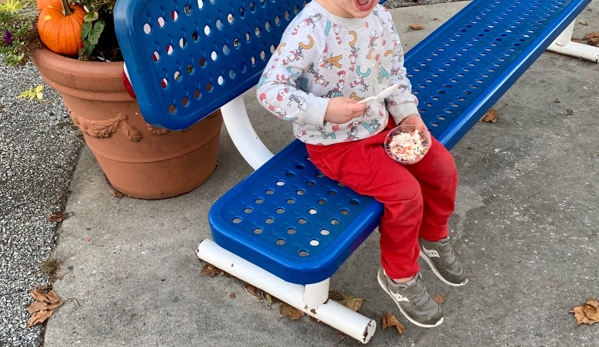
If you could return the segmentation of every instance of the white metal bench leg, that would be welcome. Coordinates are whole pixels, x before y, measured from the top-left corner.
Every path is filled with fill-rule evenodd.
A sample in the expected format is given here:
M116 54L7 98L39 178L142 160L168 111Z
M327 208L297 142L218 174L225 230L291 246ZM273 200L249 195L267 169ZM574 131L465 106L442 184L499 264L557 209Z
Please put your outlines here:
M224 123L233 142L246 161L256 170L266 162L273 157L273 153L265 146L256 133L249 118L242 94L221 107L221 111Z
M218 246L214 241L207 239L198 244L197 255L201 259L238 278L247 283L259 288L309 315L365 344L369 342L376 329L376 322L332 300L328 300L329 279L306 286L287 282L257 266Z
M599 63L599 47L596 47L580 43L571 41L574 27L576 20L574 20L560 35L548 48L548 50L559 53Z

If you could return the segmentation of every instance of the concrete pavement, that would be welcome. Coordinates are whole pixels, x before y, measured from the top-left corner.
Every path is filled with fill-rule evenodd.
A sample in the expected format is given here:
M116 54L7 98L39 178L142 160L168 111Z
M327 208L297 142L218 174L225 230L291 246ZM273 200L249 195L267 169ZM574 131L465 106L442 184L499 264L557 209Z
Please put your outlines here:
M421 329L406 321L389 298L379 287L375 278L379 260L377 235L372 235L348 260L331 280L331 288L344 294L367 298L360 312L377 319L378 329L369 346L599 346L599 326L577 326L570 310L592 297L599 298L597 271L599 251L599 203L599 147L594 135L599 127L599 65L546 52L495 106L499 113L498 123L478 123L453 150L461 178L456 212L450 223L455 245L471 281L463 288L443 286L425 266L422 270L430 292L444 296L445 323L434 329ZM79 159L66 209L71 215L58 229L58 241L53 256L62 261L62 278L53 285L62 298L77 297L82 307L69 301L48 320L45 335L44 347L74 346L355 346L359 343L305 317L296 322L280 316L277 303L271 307L245 293L241 281L225 276L208 277L198 274L204 264L194 256L199 241L210 236L207 215L211 203L251 172L224 131L221 138L218 168L209 181L192 192L179 197L157 201L112 197L111 189L90 151L85 147ZM462 2L392 9L402 42L411 47L468 3ZM256 128L270 149L277 152L293 139L287 122L274 122L256 100L252 89L245 97ZM576 38L592 31L599 31L599 5L593 3L581 17L589 26L576 25ZM404 336L391 329L381 330L380 317L389 310L408 328ZM408 30L408 24L422 23L423 31Z

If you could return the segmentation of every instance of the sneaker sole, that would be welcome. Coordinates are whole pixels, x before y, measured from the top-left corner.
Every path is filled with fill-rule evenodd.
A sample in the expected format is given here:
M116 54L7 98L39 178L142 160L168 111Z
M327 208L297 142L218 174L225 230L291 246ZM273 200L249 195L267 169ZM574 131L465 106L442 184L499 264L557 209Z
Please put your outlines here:
M426 256L422 250L421 249L420 256L429 266L436 276L440 279L445 283L451 286L458 287L462 286L469 282L467 278L466 278L464 282L460 283L454 283L450 282L443 277L436 268L431 260Z
M377 275L377 280L382 289L392 298L393 302L395 302L400 311L404 316L407 319L412 323L417 326L425 328L433 328L438 326L443 322L444 318L443 316L435 325L428 325L420 323L412 319L402 308L399 304L394 298L392 294L387 288L386 283L383 283L380 277L380 276Z

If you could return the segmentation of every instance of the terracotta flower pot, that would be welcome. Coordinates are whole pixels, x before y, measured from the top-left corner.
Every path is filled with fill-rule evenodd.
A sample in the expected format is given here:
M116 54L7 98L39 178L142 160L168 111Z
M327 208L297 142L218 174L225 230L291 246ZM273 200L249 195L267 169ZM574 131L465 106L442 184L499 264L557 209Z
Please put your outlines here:
M46 49L38 49L33 54L32 58L42 77L50 86L62 94L63 100L75 125L83 132L86 143L94 154L103 171L114 188L129 196L147 199L157 199L171 197L191 191L207 180L215 170L222 119L219 110L188 129L181 131L171 131L152 127L143 119L136 101L130 97L122 83L121 76L123 66L122 62L95 62L81 61L56 54Z

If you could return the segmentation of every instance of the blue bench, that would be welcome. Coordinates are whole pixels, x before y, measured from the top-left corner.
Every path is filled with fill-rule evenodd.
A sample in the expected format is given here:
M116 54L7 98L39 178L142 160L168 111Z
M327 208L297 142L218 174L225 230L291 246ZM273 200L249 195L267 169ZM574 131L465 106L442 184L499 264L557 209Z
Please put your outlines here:
M209 217L213 240L203 240L197 250L198 257L269 293L364 343L368 343L376 328L375 322L328 299L329 279L377 226L383 210L381 204L368 197L361 196L323 175L311 164L303 144L296 140L274 156L262 143L251 126L243 100L243 93L256 84L285 27L306 2L297 0L204 0L165 2L161 0L119 0L114 11L117 34L141 110L146 120L153 125L175 130L188 127L220 107L226 126L236 146L255 171L223 196L212 206ZM567 29L591 0L474 0L467 6L406 54L405 64L420 104L420 112L433 135L449 149L455 145L548 47Z

